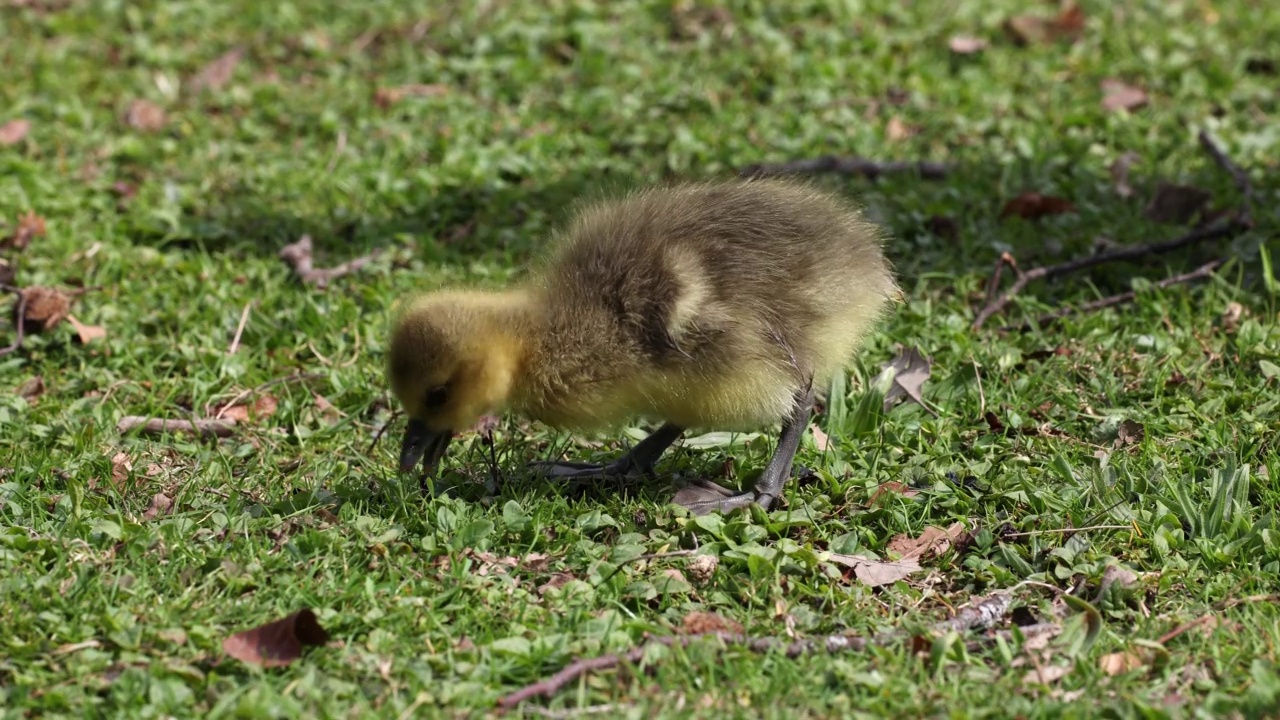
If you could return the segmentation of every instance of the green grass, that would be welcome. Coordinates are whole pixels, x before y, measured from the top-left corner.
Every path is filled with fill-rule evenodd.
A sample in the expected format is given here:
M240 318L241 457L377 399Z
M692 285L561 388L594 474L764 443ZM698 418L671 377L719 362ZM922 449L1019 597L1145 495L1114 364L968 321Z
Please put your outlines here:
M1096 602L1104 622L1095 643L1080 643L1079 614L1062 619L1049 593L1019 590L1036 617L1072 626L1045 649L945 642L917 656L909 645L796 659L700 646L662 654L646 672L608 671L541 703L557 710L609 704L614 715L1259 717L1280 704L1280 617L1273 602L1229 602L1280 591L1280 540L1271 522L1280 476L1277 300L1262 277L1259 247L1277 248L1280 145L1277 76L1248 71L1251 59L1279 62L1280 12L1262 1L1085 3L1088 25L1079 43L1016 47L999 30L1004 18L1027 9L1019 2L729 2L722 7L667 2L421 3L230 2L11 3L0 11L0 120L29 119L29 137L0 151L0 221L34 210L49 230L18 253L18 285L90 286L71 312L109 334L86 347L63 324L0 363L0 716L384 716L488 713L498 697L586 655L633 647L645 632L672 634L690 610L719 612L757 635L860 633L923 626L977 595L1036 579ZM394 473L396 432L368 451L392 409L380 369L388 305L401 293L447 281L502 282L519 271L575 197L665 178L723 175L745 164L828 154L955 162L947 180L823 178L862 201L892 232L891 251L909 298L867 348L820 422L834 440L825 453L806 440L797 462L814 471L777 514L694 524L666 505L676 475L734 473L748 484L767 458L770 439L673 452L656 482L565 488L522 472L527 459L616 453L508 418L492 451L474 437L454 450L442 494L428 499ZM1032 286L1008 311L1009 322L1150 282L1225 254L1238 258L1210 282L1141 292L1138 302L1022 334L968 329L995 257L1009 250L1027 267L1086 254L1100 234L1122 245L1174 237L1184 229L1148 222L1141 209L1158 179L1199 185L1229 209L1241 195L1195 141L1201 127L1215 134L1258 187L1257 227L1226 242ZM958 521L977 529L973 545L927 562L925 572L874 591L813 564L813 550L883 554L892 537ZM319 377L270 386L279 410L220 443L117 434L122 415L186 417L295 371ZM260 671L221 657L221 638L309 605L335 639L286 669ZM937 417L910 403L878 416L872 379L898 343L919 347L936 362L924 395ZM314 237L321 266L387 247L371 268L320 291L299 285L275 254L303 233ZM1136 648L1208 613L1219 621L1169 641L1160 661L1114 677L1099 670L1100 657ZM1070 198L1079 211L1033 222L998 219L1003 202L1026 189ZM699 546L722 562L708 583L663 584L687 556L618 565L636 555ZM1102 111L1100 80L1115 77L1148 90L1149 105L1130 114ZM192 95L190 78L235 45L246 52L226 87ZM143 133L122 120L132 99L150 99L169 113L162 130ZM1107 167L1125 151L1138 152L1131 200L1115 195ZM378 106L375 88L440 83L448 92ZM1142 574L1135 588L1098 594L1111 563ZM985 52L961 58L946 49L954 33L989 38ZM888 480L913 484L921 493L868 504L872 490ZM1072 670L1051 684L1026 682L1032 659ZM1141 442L1116 448L1117 426L1127 419L1145 426ZM174 499L173 514L143 519L156 492ZM9 392L38 375L48 389L30 401ZM928 232L933 215L956 220L956 240ZM1092 524L1132 529L1011 536ZM237 353L227 353L245 304L253 304ZM492 559L548 556L501 573ZM538 591L558 572L576 579L557 591ZM1244 308L1234 327L1219 318L1232 301ZM892 117L919 132L891 140ZM1010 431L993 433L982 413L992 411ZM133 469L112 480L119 452Z

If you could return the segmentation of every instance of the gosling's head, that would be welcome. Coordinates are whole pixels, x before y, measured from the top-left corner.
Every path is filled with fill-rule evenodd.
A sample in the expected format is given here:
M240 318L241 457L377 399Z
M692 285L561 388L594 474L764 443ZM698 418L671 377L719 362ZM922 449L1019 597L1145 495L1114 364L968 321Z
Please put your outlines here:
M508 313L502 311L511 304L495 294L450 292L424 296L408 303L393 322L389 346L387 369L389 384L409 418L401 450L401 470L408 473L421 460L427 473L432 473L444 455L454 433L474 425L481 416L498 410L506 404L519 360L519 337Z

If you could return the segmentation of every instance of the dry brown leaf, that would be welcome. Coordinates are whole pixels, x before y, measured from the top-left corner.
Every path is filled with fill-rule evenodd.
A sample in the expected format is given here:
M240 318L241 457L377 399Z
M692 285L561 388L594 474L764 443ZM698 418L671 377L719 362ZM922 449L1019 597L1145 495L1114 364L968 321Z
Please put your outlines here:
M1144 664L1143 658L1135 652L1131 651L1110 653L1099 658L1099 669L1108 676L1114 676L1124 674L1141 668Z
M18 218L17 226L14 231L0 242L0 248L7 249L11 248L20 251L26 249L33 238L45 236L47 232L46 223L44 219L31 210Z
M1149 100L1146 92L1139 88L1115 79L1105 79L1100 83L1104 96L1101 102L1104 110L1111 112L1122 110L1133 110L1146 105Z
M924 384L930 377L932 360L921 353L918 349L912 347L902 349L890 362L881 367L885 370L892 368L894 372L893 383L884 400L884 409L888 411L900 397L905 396L925 407L921 393Z
M286 617L236 634L225 639L222 645L226 654L245 663L271 667L286 666L299 659L305 646L322 646L328 642L329 635L319 624L311 609L304 609Z
M1037 219L1044 216L1076 212L1076 208L1070 201L1059 197L1042 195L1034 192L1025 192L1007 201L1000 213L1000 218L1017 217L1028 219Z
M1211 193L1193 186L1162 182L1157 186L1151 199L1144 210L1145 216L1153 222L1182 225L1187 224L1204 210L1211 198Z
M324 397L318 393L313 393L313 398L317 409L326 422L330 424L334 424L340 421L343 413Z
M1115 447L1125 447L1139 443L1145 438L1145 429L1143 425L1135 421L1126 419L1119 425L1115 442Z
M1069 674L1072 670L1071 666L1065 666L1053 665L1031 670L1023 677L1023 684L1031 684L1035 683L1048 684L1054 683Z
M244 423L251 419L261 420L271 416L276 412L278 405L277 401L271 394L263 393L258 395L252 404L241 403L228 407L219 408L214 415L222 419L230 419L238 423Z
M138 130L149 132L156 131L164 127L167 122L167 115L164 109L152 102L142 99L136 99L130 105L126 112L125 120L128 125Z
M697 635L709 633L728 633L740 636L744 630L741 624L733 620L711 612L691 611L682 618L680 633L686 635Z
M407 97L436 97L449 93L449 86L442 84L410 84L396 87L383 87L376 90L374 96L374 103L381 108L387 108L399 102Z
M198 93L205 90L220 91L231 79L235 70L244 54L244 48L237 47L227 52L207 65L194 76L190 82L192 90Z
M827 561L851 568L856 578L868 587L876 587L893 583L922 569L920 564L912 559L893 561L875 560L859 556L835 553L828 553L824 556Z
M897 554L904 560L923 559L930 556L937 556L946 552L954 542L958 540L965 531L964 524L956 522L945 529L932 526L926 527L920 536L914 538L905 534L896 535L888 544L887 550Z
M1083 11L1078 5L1072 4L1062 9L1056 17L1050 18L1027 15L1014 16L1005 21L1004 30L1015 42L1022 45L1033 44L1043 44L1061 40L1073 42L1079 39L1083 34L1085 19Z
M527 571L536 572L540 572L546 569L550 561L550 555L543 553L535 553L527 553L520 562L520 566Z
M60 291L48 287L35 286L22 289L24 304L22 321L25 333L36 333L46 331L55 327L65 318L70 306L70 298ZM13 307L16 316L19 303L15 303Z
M986 48L988 44L985 39L963 35L956 35L951 38L949 42L949 49L954 53L964 55L979 53Z
M871 494L868 500L868 504L872 504L883 498L894 495L909 498L916 496L920 493L902 482L893 481L888 481L879 485Z
M551 590L563 587L575 578L572 574L561 572L557 572L551 576L551 578L537 588L538 595L544 595Z
M1230 301L1219 318L1225 331L1232 332L1237 328L1244 313L1244 307L1240 302Z
M1127 198L1133 196L1133 190L1128 180L1131 166L1141 159L1137 152L1127 151L1112 163L1109 169L1116 192L1120 197Z
M476 571L477 576L486 576L493 572L507 573L512 568L516 567L520 562L518 558L511 556L499 557L488 551L469 550L465 552L480 563Z
M30 131L31 125L30 121L23 119L15 119L7 122L0 126L0 145L9 146L16 144L24 139Z
M154 519L159 516L168 514L172 510L173 504L173 500L163 493L157 493L151 498L150 505L144 513L142 517L144 521L149 521Z
M102 644L97 640L91 639L85 641L61 645L53 650L51 654L56 656L74 653L87 649L98 648Z
M820 452L824 452L829 448L830 444L829 436L816 424L811 424L810 428L814 441L815 448Z
M95 340L105 338L107 334L106 329L100 326L88 325L82 323L73 315L68 314L67 319L74 329L79 339L82 344L87 344Z
M132 467L131 461L127 453L122 451L111 457L111 466L112 480L119 491L125 491L126 487Z
M889 141L900 141L914 136L918 131L914 128L909 126L895 115L887 121L886 128L886 136Z
M43 395L46 389L45 383L42 376L35 376L26 381L16 389L16 394L29 402L38 398Z

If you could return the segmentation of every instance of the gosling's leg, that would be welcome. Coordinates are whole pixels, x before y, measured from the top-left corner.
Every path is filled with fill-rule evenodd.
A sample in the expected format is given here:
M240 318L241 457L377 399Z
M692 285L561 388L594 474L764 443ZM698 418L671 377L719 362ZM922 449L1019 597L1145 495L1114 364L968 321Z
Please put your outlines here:
M807 426L812 412L813 398L811 388L807 387L796 395L796 408L783 424L776 450L757 482L753 490L736 494L710 481L702 480L680 490L672 501L683 506L697 516L717 511L726 512L755 503L767 511L780 495L790 474L793 461L803 433Z
M599 478L609 476L624 476L653 473L655 464L668 447L680 437L684 429L670 423L665 423L621 457L605 465L586 463L557 461L551 462L536 462L531 465L542 468L546 476L560 478Z

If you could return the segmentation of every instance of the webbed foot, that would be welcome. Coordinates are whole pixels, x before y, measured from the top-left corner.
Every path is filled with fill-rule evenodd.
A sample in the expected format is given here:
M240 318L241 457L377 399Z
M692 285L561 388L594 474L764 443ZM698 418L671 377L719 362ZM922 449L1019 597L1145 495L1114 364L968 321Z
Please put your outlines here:
M607 464L599 464L563 461L538 461L529 466L548 478L583 479L614 477L636 477L642 475L652 475L657 461L669 446L675 442L684 431L679 427L669 423L661 426L623 456Z
M756 493L752 491L737 493L708 480L700 479L678 491L671 501L682 506L695 515L705 515L714 512L726 513L739 508L748 506L756 500Z

